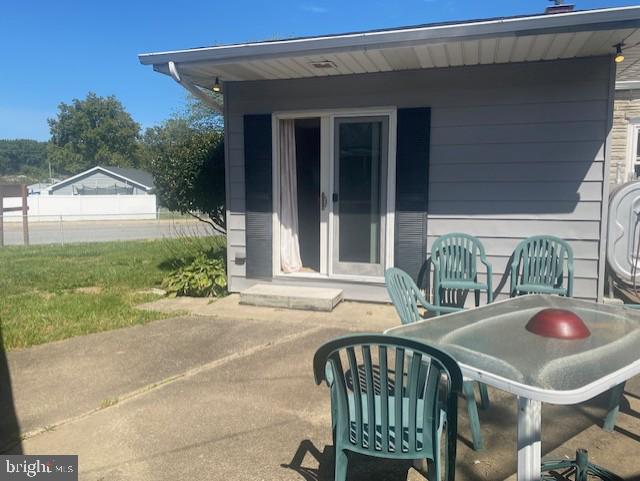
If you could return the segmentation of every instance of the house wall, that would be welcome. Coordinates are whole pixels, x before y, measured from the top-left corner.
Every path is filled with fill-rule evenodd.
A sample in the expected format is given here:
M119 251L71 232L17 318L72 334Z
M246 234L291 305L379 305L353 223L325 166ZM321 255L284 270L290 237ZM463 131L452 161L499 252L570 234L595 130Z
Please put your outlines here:
M629 179L630 174L627 163L627 155L630 139L628 134L629 120L640 118L640 90L620 90L615 93L612 139L611 166L609 174L610 182L615 184L617 179L618 165L620 170L620 179L624 182Z
M51 191L51 195L74 195L75 191L74 186L79 188L83 186L90 187L111 187L115 185L119 187L124 187L131 186L131 183L127 183L118 178L99 171L94 172L78 178L72 182L61 186ZM133 195L144 195L148 193L144 190L134 185Z
M510 255L519 240L535 234L552 234L569 240L575 252L575 296L595 299L599 293L598 275L602 266L600 241L605 170L610 171L605 159L605 144L610 124L613 75L610 57L561 61L436 69L293 80L225 83L227 169L229 274L231 290L240 290L251 283L245 279L245 264L235 261L245 256L245 217L243 115L295 110L382 106L413 107L427 106L432 108L431 154L429 186L428 245L440 235L454 231L462 231L480 237L494 267L494 286L508 291L508 278L503 275ZM344 292L357 298L366 290L374 292L366 287Z

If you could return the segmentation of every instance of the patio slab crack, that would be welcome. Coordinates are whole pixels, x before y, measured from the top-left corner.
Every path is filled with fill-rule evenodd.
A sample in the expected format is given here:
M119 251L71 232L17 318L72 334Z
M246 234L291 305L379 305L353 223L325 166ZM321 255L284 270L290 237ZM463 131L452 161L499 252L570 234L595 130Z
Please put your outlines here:
M154 382L120 395L106 403L103 401L100 406L77 415L71 416L49 424L35 428L21 434L20 438L8 443L0 449L0 453L7 452L20 441L26 440L51 431L66 425L75 423L93 415L115 407L182 380L193 377L203 372L212 370L229 363L290 342L321 331L326 328L319 326L314 326L282 337L278 339L246 348L210 362L191 368L179 373Z

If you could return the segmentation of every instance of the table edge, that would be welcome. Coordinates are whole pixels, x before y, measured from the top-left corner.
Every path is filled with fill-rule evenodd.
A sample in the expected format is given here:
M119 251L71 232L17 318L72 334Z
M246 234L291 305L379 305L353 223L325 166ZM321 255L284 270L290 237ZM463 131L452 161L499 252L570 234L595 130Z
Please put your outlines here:
M464 363L458 362L465 378L484 383L496 388L510 393L520 397L558 405L572 405L587 401L633 377L640 374L640 358L634 362L628 365L579 388L571 390L558 390L539 388L505 378ZM384 331L385 334L404 326L396 326ZM446 350L440 345L433 346Z

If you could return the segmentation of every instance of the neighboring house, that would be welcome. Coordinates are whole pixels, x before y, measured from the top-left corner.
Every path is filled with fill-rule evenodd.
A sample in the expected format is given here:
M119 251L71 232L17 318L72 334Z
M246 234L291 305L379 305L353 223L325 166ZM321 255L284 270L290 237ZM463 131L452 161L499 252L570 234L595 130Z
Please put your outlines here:
M640 46L630 45L630 48L624 50L625 61L618 65L616 80L616 90L613 127L610 179L612 183L622 183L640 177Z
M28 185L27 187L28 191L28 195L39 195L43 193L47 194L46 189L52 185L61 181L60 179L52 179L48 182L40 182Z
M143 195L152 194L154 187L154 182L151 174L139 169L97 166L50 186L46 189L46 193L53 195Z
M331 286L343 289L346 299L386 300L383 276L385 268L396 265L418 279L435 238L458 230L481 238L495 272L494 286L507 290L507 263L517 241L536 234L552 234L569 240L575 252L575 296L592 299L603 297L607 214L611 147L616 65L613 60L617 44L634 45L640 41L640 6L416 26L347 34L269 41L140 55L140 61L171 77L197 96L224 111L227 189L228 265L230 291L239 291L261 281L287 285ZM223 86L224 108L202 91ZM295 261L298 249L302 266Z
M28 204L29 208L29 222L89 221L124 220L151 220L157 218L157 200L155 195L153 177L147 172L136 169L98 166L64 180L49 185L35 184L29 186ZM5 221L21 221L20 212L11 212L5 215ZM4 205L17 206L20 199L10 198Z

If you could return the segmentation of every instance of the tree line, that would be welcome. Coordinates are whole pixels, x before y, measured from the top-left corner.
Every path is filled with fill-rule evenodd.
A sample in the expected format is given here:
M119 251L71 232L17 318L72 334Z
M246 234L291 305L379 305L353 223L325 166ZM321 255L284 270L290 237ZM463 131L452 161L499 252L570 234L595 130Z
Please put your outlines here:
M75 99L68 103L59 103L56 117L48 119L51 137L48 143L25 139L0 140L0 176L24 176L30 181L40 181L50 178L50 170L57 179L70 176L98 165L147 169L153 174L160 203L172 210L188 213L208 223L217 231L225 232L224 200L225 196L223 127L221 116L196 99L190 97L184 109L159 125L143 130L115 96L102 97L90 92L84 99Z

